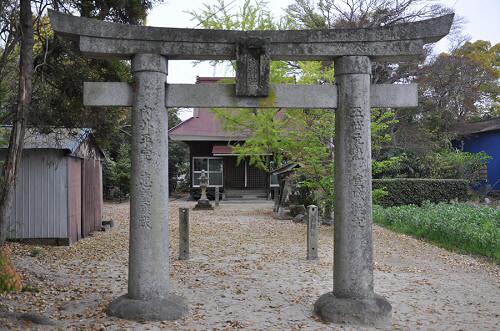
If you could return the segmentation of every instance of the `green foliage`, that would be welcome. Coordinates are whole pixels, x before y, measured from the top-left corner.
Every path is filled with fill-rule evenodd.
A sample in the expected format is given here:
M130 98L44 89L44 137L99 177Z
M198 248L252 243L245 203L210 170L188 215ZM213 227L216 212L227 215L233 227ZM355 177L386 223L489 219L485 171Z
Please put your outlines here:
M398 123L395 112L393 110L389 109L371 108L371 125L372 147L372 152L374 159L378 156L384 146L392 141L391 131L394 125Z
M457 125L463 122L492 116L500 107L499 99L500 91L499 79L500 71L498 66L500 57L500 44L493 46L488 42L479 40L473 43L466 43L461 47L454 50L451 54L443 53L433 59L427 64L421 67L417 73L420 92L420 99L419 116L427 128L437 136L445 132L453 134Z
M498 77L500 72L500 44L492 45L486 41L479 40L472 43L466 43L452 52L429 58L418 66L401 66L389 77L402 81L408 81L408 77L415 77L418 84L419 96L419 107L409 108L397 112L398 123L394 126L391 134L393 138L392 143L387 146L385 150L390 156L404 152L409 155L413 154L418 157L444 149L450 148L450 141L457 136L457 126L466 122L500 116L500 86ZM413 168L418 172L418 159Z
M493 45L488 41L482 40L478 40L474 42L467 42L461 47L454 51L454 54L458 55L465 56L477 62L482 64L484 67L493 72L496 78L500 78L500 43Z
M30 113L28 125L38 127L85 127L92 128L98 143L104 149L108 150L113 148L113 142L121 140L121 128L130 123L129 110L125 108L113 107L83 107L83 81L131 81L130 67L128 63L121 61L108 61L83 58L74 49L68 41L60 39L55 39L49 42L52 48L46 58L44 49L35 54L35 65L39 66L34 76L32 109L37 110ZM45 44L45 37L54 38L50 30L47 35L40 38Z
M101 1L83 0L78 1L70 0L59 0L63 3L67 3L79 11L82 16L96 18L103 20L112 21L121 23L140 24L145 23L148 11L157 3L162 3L164 0L129 0L125 1L121 0L99 0Z
M216 0L214 4L203 4L204 8L199 11L192 10L188 12L203 28L208 29L243 30L269 30L274 28L275 24L271 13L267 7L267 2L259 0L245 0L242 6L238 8L236 13L229 11L227 3L223 0Z
M373 204L381 204L382 199L388 196L389 194L389 192L384 188L377 188L372 190L372 200Z
M198 25L205 29L241 30L244 31L259 30L290 29L293 27L291 21L286 17L279 20L275 19L269 9L266 1L258 0L245 0L241 6L234 10L229 6L225 0L217 0L212 4L203 3L203 9L187 11L192 16L192 20L199 21ZM281 66L287 66L287 62L281 61L277 67L272 65L274 70ZM224 62L222 61L209 61L214 65ZM233 68L235 68L235 62L233 62Z
M118 152L114 159L109 159L105 161L103 169L103 183L104 187L110 189L115 188L119 191L114 193L108 192L108 198L114 198L114 195L125 196L129 194L130 192L131 164L130 153L130 144L124 143L119 146Z
M461 47L455 51L455 55L459 56L463 56L470 59L481 66L486 72L490 74L491 79L483 80L478 88L483 94L485 100L490 100L482 108L486 108L489 115L494 116L500 116L500 86L499 82L500 74L500 43L493 45L488 41L480 40L473 42L467 42Z
M471 181L477 181L482 179L481 174L491 157L484 152L476 153L465 152L453 149L445 149L438 152L434 152L419 156L411 153L403 153L399 155L390 157L387 156L380 161L373 161L373 178L424 178L447 179L463 179Z
M249 164L268 170L267 154L272 154L276 163L281 165L283 153L283 149L281 143L282 137L282 133L287 123L286 119L278 118L279 109L212 109L223 124L224 129L230 132L243 133L251 134L244 144L237 145L234 150L240 154L239 162L248 155Z
M424 164L429 170L428 178L451 178L473 180L480 180L480 172L491 158L490 156L483 152L477 153L464 152L456 150L447 150L431 154L424 158Z
M378 203L384 206L396 206L413 204L420 205L426 201L435 202L447 202L454 200L465 201L468 197L468 192L469 182L465 180L451 179L425 179L403 178L397 178L395 179L377 179L373 180L373 190L382 189L387 191L387 195L378 197Z
M477 207L462 203L448 204L443 203L437 204L425 203L420 207L413 205L385 208L374 206L374 221L395 231L432 241L445 248L462 252L482 255L493 258L496 262L500 264L500 210L487 207Z
M401 154L403 155L390 157L381 161L373 160L372 165L372 170L373 178L381 178L388 177L386 178L400 177L403 172L403 165L402 165L406 158L406 154Z
M335 134L335 115L331 110L317 109L302 110L297 109L287 111L287 115L290 125L285 129L283 134L287 136L286 140L282 141L283 148L289 161L298 163L302 166L296 170L294 175L300 185L320 195L322 200L326 203L332 204L335 196L334 191L334 171L333 148L333 138ZM314 203L318 204L319 200Z

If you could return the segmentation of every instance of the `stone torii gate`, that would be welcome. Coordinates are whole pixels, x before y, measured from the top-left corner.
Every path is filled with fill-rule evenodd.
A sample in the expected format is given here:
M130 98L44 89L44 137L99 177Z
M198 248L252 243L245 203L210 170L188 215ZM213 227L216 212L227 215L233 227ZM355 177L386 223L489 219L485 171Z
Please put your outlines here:
M50 12L53 29L59 35L76 39L83 54L92 57L131 59L135 81L132 86L125 83L84 83L84 104L88 106L132 106L132 164L128 293L112 301L108 310L110 314L127 319L144 320L178 319L187 314L188 309L183 299L173 294L169 273L168 168L168 119L166 107L239 107L336 108L335 186L337 197L335 206L334 275L333 291L323 294L315 304L314 311L327 322L383 325L391 321L391 306L387 300L374 293L373 269L370 107L417 107L417 85L370 85L372 61L402 61L422 56L424 44L438 41L448 33L453 19L453 14L418 22L368 29L273 31L228 31L146 27L112 23ZM166 84L167 60L238 60L236 85L196 85ZM306 86L269 84L270 60L335 60L336 85Z

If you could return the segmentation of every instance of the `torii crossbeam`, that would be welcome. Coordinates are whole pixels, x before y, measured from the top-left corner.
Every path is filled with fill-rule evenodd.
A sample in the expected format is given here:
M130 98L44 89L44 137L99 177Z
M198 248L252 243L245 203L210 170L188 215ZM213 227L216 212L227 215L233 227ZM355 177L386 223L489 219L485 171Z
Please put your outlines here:
M423 21L369 29L281 31L233 31L160 28L117 24L50 12L53 29L57 34L78 40L80 51L87 56L132 59L134 86L123 83L86 83L84 87L84 104L90 106L132 106L132 165L128 294L114 300L109 307L110 314L124 318L140 320L179 319L187 313L187 306L181 298L173 294L169 276L168 168L167 107L261 107L336 108L335 205L334 271L333 291L323 294L315 304L314 310L324 321L386 327L391 319L391 306L387 300L374 292L373 269L370 107L412 107L417 105L417 85L370 85L371 61L399 61L422 57L424 44L438 41L449 32L454 14ZM236 85L166 85L167 60L189 60L237 59ZM270 60L334 60L336 85L306 86L269 84Z
M219 108L338 108L338 97L337 86L333 85L270 85L270 96L264 97L239 97L235 95L235 84L168 84L166 87L165 108L194 107ZM132 107L134 98L133 85L126 83L98 82L85 82L84 87L84 106L113 106ZM417 84L376 84L370 86L370 103L372 108L393 108L416 107L418 103Z

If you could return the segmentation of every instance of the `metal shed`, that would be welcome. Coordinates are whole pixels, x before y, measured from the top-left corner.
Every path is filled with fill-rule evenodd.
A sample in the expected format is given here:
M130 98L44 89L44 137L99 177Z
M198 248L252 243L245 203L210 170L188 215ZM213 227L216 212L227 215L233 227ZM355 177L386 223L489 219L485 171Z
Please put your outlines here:
M465 124L457 128L457 133L459 136L455 144L463 149L463 151L475 153L484 152L488 154L491 158L488 162L486 170L486 184L491 185L491 189L496 192L500 192L500 117L498 117L487 120Z
M48 133L43 133L33 129L28 129L26 134L21 167L16 184L16 191L13 203L11 221L9 225L9 240L25 240L62 245L71 244L101 228L103 199L102 190L102 163L104 155L95 142L90 129L60 129L52 130ZM0 158L4 160L6 153L6 146L0 146Z

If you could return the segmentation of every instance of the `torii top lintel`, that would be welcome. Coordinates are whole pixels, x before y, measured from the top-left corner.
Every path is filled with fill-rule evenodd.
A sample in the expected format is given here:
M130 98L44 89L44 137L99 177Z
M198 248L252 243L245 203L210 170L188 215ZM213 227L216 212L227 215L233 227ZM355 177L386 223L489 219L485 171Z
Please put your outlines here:
M139 26L107 22L50 11L49 13L53 29L58 34L79 39L79 46L82 53L92 57L105 57L128 58L140 53L153 53L165 55L168 59L179 60L200 60L237 59L237 45L246 40L260 40L268 47L270 60L329 60L344 56L367 56L376 61L400 61L422 56L424 44L436 42L449 33L453 19L454 13L431 19L382 27L366 29L345 29L266 31L239 31L169 28Z

